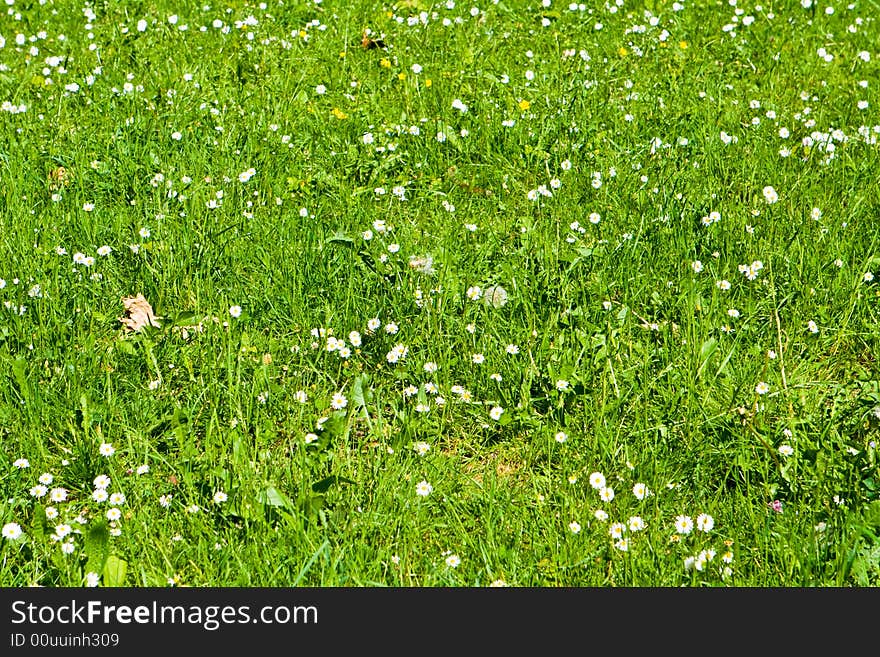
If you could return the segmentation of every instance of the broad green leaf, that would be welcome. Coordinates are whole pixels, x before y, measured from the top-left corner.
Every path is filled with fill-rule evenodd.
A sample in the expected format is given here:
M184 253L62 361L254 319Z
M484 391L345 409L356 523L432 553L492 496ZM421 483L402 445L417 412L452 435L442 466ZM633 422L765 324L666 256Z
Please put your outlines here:
M130 340L124 339L118 339L115 344L116 350L123 354L127 355L132 356L136 354L136 349L134 344Z
M19 356L12 362L12 373L21 395L26 401L29 397L29 388L26 375L26 361L24 357Z
M701 361L705 361L715 350L717 347L717 340L713 337L704 341L701 346L700 351L700 357Z
M45 513L45 507L41 506L37 506L34 510L31 526L31 533L34 540L41 543L47 540L49 532L48 520Z
M378 273L377 272L375 261L370 253L363 249L358 251L358 253L364 266L368 269L374 273Z
M124 586L125 578L127 570L127 562L114 555L109 555L105 562L102 574L102 579L105 586L112 587L119 587Z
M354 406L359 407L365 406L370 396L369 383L369 377L365 374L360 374L353 380L351 391L351 400Z
M330 437L336 437L343 434L346 428L346 413L340 410L332 413L324 424L321 433Z
M318 512L323 508L325 500L323 495L320 494L316 495L310 496L303 502L303 512L308 515L312 515Z
M233 463L244 467L248 462L248 450L242 436L238 431L234 431L232 439L232 457Z
M700 348L699 358L700 362L697 372L697 376L699 377L711 357L718 348L718 342L713 336L703 342Z
M101 520L92 524L84 533L84 552L87 560L86 567L86 572L94 572L101 573L108 557L110 534L106 521Z
M278 508L282 508L291 511L295 508L290 499L283 493L273 486L269 486L259 494L258 499L264 505Z
M345 483L354 484L357 482L346 478L334 475L332 475L322 480L317 482L312 485L312 490L317 493L323 493L330 489L335 484Z
M191 311L186 311L177 314L173 320L174 326L193 326L198 324L203 317Z
M785 481L787 481L794 491L796 483L792 476L789 472L791 466L791 462L787 462L780 467L780 474Z
M865 514L865 520L868 526L876 529L880 529L880 500L875 500L868 505Z
M325 245L338 244L349 247L353 247L355 243L354 239L348 236L341 232L337 231L336 233L326 240Z

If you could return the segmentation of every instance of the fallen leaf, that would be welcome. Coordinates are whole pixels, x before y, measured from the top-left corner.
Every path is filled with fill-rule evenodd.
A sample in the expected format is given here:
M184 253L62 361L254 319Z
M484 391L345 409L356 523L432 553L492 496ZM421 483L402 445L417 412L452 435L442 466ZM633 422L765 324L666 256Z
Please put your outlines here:
M362 39L361 44L364 49L387 49L387 45L383 40L379 39L374 40L374 39L369 38L365 33Z
M119 320L127 331L141 331L145 326L149 325L158 328L162 327L157 320L158 319L154 314L152 307L141 293L134 297L124 297L122 300L127 316L120 317Z
M67 186L70 181L72 176L70 171L62 166L60 166L50 171L48 177L50 190L55 190Z

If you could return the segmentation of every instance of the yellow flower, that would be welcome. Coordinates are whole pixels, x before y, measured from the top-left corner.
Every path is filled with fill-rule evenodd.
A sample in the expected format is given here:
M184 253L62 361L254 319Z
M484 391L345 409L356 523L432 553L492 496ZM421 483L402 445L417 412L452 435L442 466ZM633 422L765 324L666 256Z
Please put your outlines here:
M339 120L343 120L347 118L347 115L342 111L338 108L334 107L331 113Z
M398 73L397 77L399 80L403 80L406 79L406 74L403 72L399 72L401 73Z
M304 30L300 30L298 34L300 38L306 38L307 36L307 32Z
M622 57L626 57L628 53L627 49L623 47L619 47L618 54Z
M686 49L688 46L688 42L684 40L683 40L679 42L679 47L682 49Z
M345 52L347 51L341 51L339 54L339 58L345 58L347 53Z
M432 82L431 79L426 79L424 84L426 88L430 88L432 86Z
M524 111L528 110L530 107L530 102L527 100L523 99L519 101L518 105L521 110Z
M389 59L387 58L382 58L380 61L380 66L384 68L389 68L391 67L391 63Z

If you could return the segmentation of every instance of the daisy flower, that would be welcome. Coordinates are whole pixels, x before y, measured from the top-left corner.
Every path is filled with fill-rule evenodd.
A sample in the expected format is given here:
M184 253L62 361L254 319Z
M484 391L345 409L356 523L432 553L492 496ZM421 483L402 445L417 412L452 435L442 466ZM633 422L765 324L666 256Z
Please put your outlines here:
M49 493L51 501L56 502L61 502L67 500L68 491L63 488L53 488Z
M636 483L633 487L632 491L635 497L640 500L644 499L649 493L647 486L643 483Z
M637 516L633 516L628 519L628 527L631 532L635 532L640 531L645 529L646 525L645 521L641 517Z
M684 535L688 534L692 531L694 526L693 521L691 517L686 515L678 515L675 521L675 528L677 532Z
M17 540L23 534L23 530L19 524L14 522L10 522L5 524L2 528L2 535L4 539L11 540Z
M714 520L712 516L704 513L702 513L697 516L696 521L696 527L699 531L706 532L711 531L714 526Z

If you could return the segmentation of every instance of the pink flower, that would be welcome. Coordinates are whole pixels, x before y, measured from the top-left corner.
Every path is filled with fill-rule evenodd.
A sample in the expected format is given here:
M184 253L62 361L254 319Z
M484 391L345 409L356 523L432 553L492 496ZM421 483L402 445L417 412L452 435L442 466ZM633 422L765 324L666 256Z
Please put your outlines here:
M774 512L781 513L783 510L783 503L777 499L767 504Z

